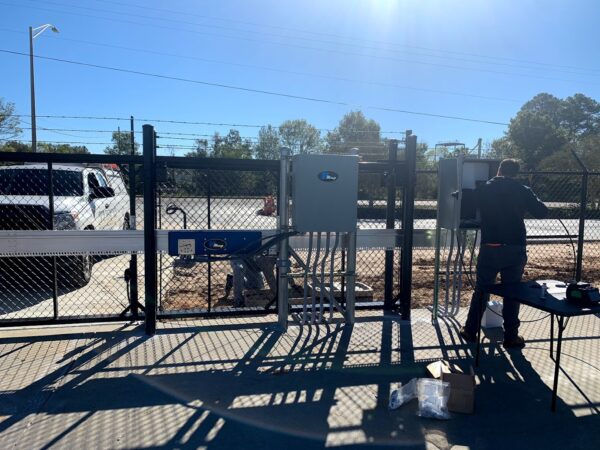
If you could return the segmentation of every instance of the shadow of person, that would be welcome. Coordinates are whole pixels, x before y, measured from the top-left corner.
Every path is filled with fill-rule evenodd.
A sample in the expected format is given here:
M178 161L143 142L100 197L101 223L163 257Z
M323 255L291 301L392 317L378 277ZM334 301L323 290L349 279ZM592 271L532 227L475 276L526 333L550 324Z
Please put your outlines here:
M476 399L475 414L465 419L471 431L468 440L464 441L464 431L449 428L449 435L451 439L459 436L463 443L473 448L499 449L542 448L593 448L583 442L590 436L585 424L588 420L582 421L576 417L571 408L558 397L556 413L551 412L552 377L548 376L542 379L529 360L538 351L548 352L547 348L531 344L523 350L518 349L504 350L497 341L492 340L492 344L487 346L488 352L497 356L485 355L480 361L480 366L477 372L479 383L476 389ZM493 331L489 336L498 336Z

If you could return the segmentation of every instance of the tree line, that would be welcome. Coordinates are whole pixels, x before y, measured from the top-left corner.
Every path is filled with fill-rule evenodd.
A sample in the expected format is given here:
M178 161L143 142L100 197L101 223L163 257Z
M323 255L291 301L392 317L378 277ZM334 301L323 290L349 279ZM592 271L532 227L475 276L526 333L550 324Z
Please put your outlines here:
M493 141L483 156L498 159L509 157L520 159L525 170L534 171L581 170L574 153L590 171L600 171L600 103L580 93L561 99L547 93L540 93L525 103L511 120L502 137ZM387 159L389 139L382 136L380 125L360 111L351 111L343 116L335 128L324 133L304 119L286 120L278 126L268 125L261 127L255 139L243 138L238 129L232 129L226 134L214 133L210 139L197 139L184 156L189 157L257 159L279 159L279 147L285 146L291 149L292 154L325 153L347 154L355 148L363 160L372 161ZM0 151L31 151L31 146L18 140L21 131L18 117L14 115L14 104L0 99ZM460 153L471 154L467 148L456 148L450 152L446 147L431 149L422 141L417 148L417 168L435 170L440 157L455 156ZM538 183L546 194L572 200L579 190L577 177L568 177L557 187L552 187L553 179L542 180L538 175ZM272 177L252 177L247 173L236 177L236 192L262 192L265 182L270 191L273 184ZM129 132L114 131L112 135L112 144L104 149L105 154L131 154L131 137ZM384 190L378 176L366 176L361 182L362 198L382 198ZM85 145L38 143L38 151L65 153L90 153ZM421 198L435 198L436 183L435 175L418 178L417 193ZM600 199L600 181L590 184L591 196ZM185 191L194 191L193 184L200 180L187 181ZM218 191L229 192L232 188L221 187ZM136 142L134 152L139 155L140 149ZM549 191L560 188L560 192L554 193Z

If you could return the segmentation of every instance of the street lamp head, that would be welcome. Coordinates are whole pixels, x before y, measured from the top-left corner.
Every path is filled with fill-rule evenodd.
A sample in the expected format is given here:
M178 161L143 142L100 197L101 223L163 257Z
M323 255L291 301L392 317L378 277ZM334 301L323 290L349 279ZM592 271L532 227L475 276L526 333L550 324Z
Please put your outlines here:
M52 24L44 24L44 25L34 28L31 29L32 35L32 39L34 39L41 35L43 32L49 29L56 33L60 32L59 31L57 27Z

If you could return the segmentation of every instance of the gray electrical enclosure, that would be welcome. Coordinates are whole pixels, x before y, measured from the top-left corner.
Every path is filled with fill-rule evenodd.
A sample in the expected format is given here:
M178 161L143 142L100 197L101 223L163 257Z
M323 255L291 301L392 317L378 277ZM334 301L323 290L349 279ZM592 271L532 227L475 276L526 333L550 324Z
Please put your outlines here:
M355 232L357 225L358 167L358 157L345 155L297 155L292 157L292 226L295 231L302 232Z
M457 229L468 225L472 226L477 223L474 205L474 191L478 186L495 176L500 162L495 160L449 158L439 160L438 169L438 226L447 229ZM458 194L460 188L461 201L458 205Z

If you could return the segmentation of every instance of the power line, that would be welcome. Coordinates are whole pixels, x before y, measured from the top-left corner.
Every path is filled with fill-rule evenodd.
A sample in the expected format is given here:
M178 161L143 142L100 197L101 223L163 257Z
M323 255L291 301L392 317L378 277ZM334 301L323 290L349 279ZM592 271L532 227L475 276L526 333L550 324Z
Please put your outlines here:
M334 53L353 56L358 56L404 63L415 64L446 68L463 71L476 71L489 73L499 75L516 76L542 79L565 82L578 82L574 80L568 80L543 76L504 72L492 69L468 68L461 66L455 66L430 62L401 59L366 53L361 53L351 52L320 47L312 47L288 43L268 41L243 37L246 42L250 41L259 43L299 48L330 53ZM110 18L68 11L56 10L27 5L0 2L0 4L3 4L15 7L22 7L78 16L89 17L96 19L126 23L146 27L159 28L174 31L221 37L229 39L239 40L240 36L233 36L186 29L179 27L168 27L163 25L143 23L117 18ZM163 21L163 18L149 18L155 20ZM211 25L204 24L199 26L211 27ZM115 12L109 11L110 14L116 14ZM136 16L132 14L123 14L125 15Z
M359 108L366 108L376 110L444 119L465 121L470 122L507 126L507 123L464 117L406 110L393 108L374 106L362 106L346 102L291 94L281 92L271 91L225 84L172 76L157 74L135 70L114 67L56 58L36 55L35 58L75 65L105 70L163 79L171 80L227 89L286 98L340 106ZM20 52L3 49L0 49L0 52L10 54L28 57L27 53Z
M287 74L326 79L377 86L424 92L489 100L496 101L502 101L516 103L524 103L520 100L506 98L435 89L401 85L383 82L367 80L362 80L345 77L289 70L285 69L239 63L231 61L224 61L199 57L191 55L185 55L139 48L95 42L83 40L62 37L56 38L65 41L118 49L133 52L138 52L156 55L206 62L214 64L227 65L237 67L241 67ZM0 28L0 31L4 31L21 34L28 34L25 32Z
M73 141L49 141L45 140L43 141L37 141L38 143L43 144L66 144L71 145L75 144L80 145L113 145L113 143L95 142ZM10 139L0 139L0 141L9 142L17 142L21 143L26 142L31 143L32 141L28 139Z
M50 128L38 127L37 128L47 131L64 132L87 132L110 133L118 133L118 130L78 129ZM62 116L40 115L35 116L39 118L59 118L78 119L101 120L107 119L114 120L130 120L130 118L111 118L84 116ZM193 124L210 125L230 126L235 127L267 127L268 125L250 125L228 124L219 123L219 124L203 122L192 122ZM206 134L171 132L167 132L161 131L160 135L187 136L213 136ZM157 122L182 123L187 124L191 122L177 121L168 121L157 119L137 119L138 121ZM355 133L369 133L373 134L378 133L371 130L353 129L346 130ZM380 129L379 134L405 134L407 131L381 131ZM16 117L30 117L30 115L24 114L12 114ZM319 131L336 131L333 129L315 128ZM142 134L144 131L133 131L137 134ZM123 134L129 134L131 131L122 131ZM32 129L27 127L20 127L23 129ZM277 130L277 126L272 127Z
M83 15L102 20L123 21L121 17L125 16L147 20L158 21L162 23L166 21L178 24L182 24L206 28L221 29L253 34L263 35L286 39L293 38L320 44L343 45L371 51L386 51L394 53L406 53L411 54L410 52L369 46L362 44L355 44L311 38L278 34L230 27L208 23L198 23L185 20L168 18L163 16L157 17L118 11L74 5L67 5L55 2L47 1L43 3L60 7L75 8L95 12L117 15L118 19L83 14L70 11L58 11L58 12L75 15ZM536 68L519 65L473 60L442 55L418 55L422 56L447 59L478 64L492 64L529 70ZM513 76L531 76L526 74L504 73L489 69L471 69L459 66L452 66L422 61L399 60L399 61L420 64L431 65L459 70L476 70ZM257 42L311 49L323 52L324 48L308 47L295 45L288 42L284 43L278 42L253 40ZM159 25L129 21L125 22L143 26L150 26L173 30L174 28ZM175 28L179 31L204 34L212 34L195 30ZM334 52L342 54L353 54L338 50L326 49L329 53ZM381 58L381 55L360 54L361 56ZM35 9L45 9L35 6L17 5ZM237 36L218 35L216 36L239 39ZM560 70L559 71L577 75L577 72ZM546 77L538 77L545 79L554 79ZM580 75L591 75L580 73Z
M227 18L212 16L201 15L187 11L179 11L171 9L151 7L147 5L132 4L131 2L124 3L108 0L96 0L100 2L132 8L136 8L146 10L153 10L162 13L168 13L182 15L189 17L191 16L209 20L215 20L242 24L257 27L277 29L284 31L291 31L306 34L325 36L340 39L344 39L396 47L400 47L433 52L488 59L493 59L548 67L552 67L595 72L600 71L600 69L593 69L582 67L554 64L545 62L533 61L497 56L498 55L485 55L441 49L437 49L420 46L414 46L384 41L364 39L363 37L357 38L350 36L343 36L330 33L318 32L310 30L280 26L268 24L243 21Z

